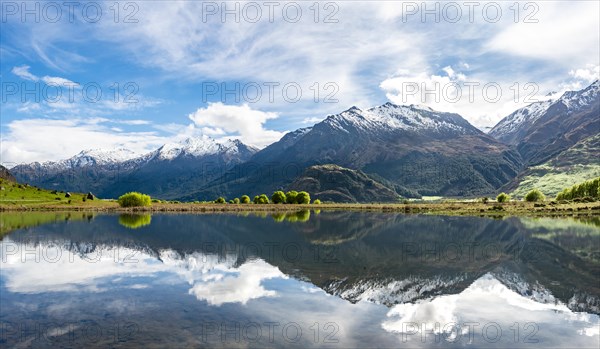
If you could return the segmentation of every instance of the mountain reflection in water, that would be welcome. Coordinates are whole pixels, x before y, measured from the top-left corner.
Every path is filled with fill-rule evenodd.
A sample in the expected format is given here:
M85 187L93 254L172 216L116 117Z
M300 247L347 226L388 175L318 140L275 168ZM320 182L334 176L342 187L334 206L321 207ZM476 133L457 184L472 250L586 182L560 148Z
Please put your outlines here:
M76 331L89 321L110 327L105 333L116 332L112 326L134 320L137 336L116 340L117 346L187 344L218 346L329 346L350 347L391 346L463 346L468 342L480 346L566 346L595 347L599 339L600 290L598 257L600 229L595 221L508 218L503 220L472 217L410 216L397 214L323 211L319 214L299 213L264 215L177 215L129 216L72 214L43 222L21 217L20 221L38 222L9 232L1 243L1 287L3 343L18 344L22 341L43 347L49 337L58 344L115 345L115 335L107 335L92 343ZM41 336L15 329L41 322L72 323L72 330L52 332L52 336ZM255 341L244 340L243 324L258 323L262 336ZM272 323L303 331L297 342L268 326ZM237 337L223 338L221 325L241 326ZM504 335L493 337L499 329ZM159 334L174 333L166 338Z

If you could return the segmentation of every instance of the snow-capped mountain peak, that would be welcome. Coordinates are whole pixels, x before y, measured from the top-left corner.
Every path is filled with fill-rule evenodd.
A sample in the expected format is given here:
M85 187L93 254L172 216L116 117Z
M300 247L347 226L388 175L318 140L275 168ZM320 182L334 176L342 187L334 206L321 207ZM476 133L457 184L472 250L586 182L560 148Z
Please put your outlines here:
M417 104L413 104L409 106L414 109L418 109L427 111L432 112L435 110L430 107L425 105Z
M155 151L152 157L159 160L171 160L181 156L198 157L217 154L233 154L238 153L243 149L247 149L253 152L257 151L258 149L246 145L237 139L229 139L221 143L214 139L205 135L188 138L180 142L174 143L169 143L164 145Z
M531 125L541 117L556 100L550 100L535 102L515 111L503 119L495 126L490 130L489 134L494 137L508 142L512 136L516 134L523 125Z
M468 122L458 115L449 113L437 112L427 106L417 105L404 106L388 102L380 106L371 108L367 110L363 110L353 107L339 114L329 116L324 122L331 126L344 131L349 132L349 128L359 129L365 131L375 132L401 130L421 132L419 131L442 132L449 131L463 134L477 132Z
M592 103L597 99L600 92L600 84L598 80L597 80L583 90L575 91L567 91L560 97L558 101L564 104L567 108L571 109L583 107L588 105Z
M561 108L560 113L566 116L570 115L575 112L594 103L598 103L598 99L600 87L598 79L589 86L579 91L568 91L562 94L560 98L556 99L551 99L532 103L515 111L503 119L490 130L489 134L494 137L502 141L509 143L513 143L523 135L538 120L552 108Z
M124 162L140 156L140 154L124 148L119 148L115 149L92 149L84 150L72 157L67 159L56 161L47 161L39 165L42 167L58 170L62 169L77 168L92 166L101 166Z

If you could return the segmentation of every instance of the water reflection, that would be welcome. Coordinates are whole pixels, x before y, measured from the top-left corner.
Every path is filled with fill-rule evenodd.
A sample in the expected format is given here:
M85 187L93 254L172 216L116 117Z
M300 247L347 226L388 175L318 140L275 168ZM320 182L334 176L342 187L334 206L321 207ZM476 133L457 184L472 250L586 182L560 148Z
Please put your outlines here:
M378 213L326 212L318 214L297 213L272 216L196 215L155 215L151 218L104 215L82 220L58 218L52 223L14 231L0 243L2 263L0 278L1 321L11 324L49 319L56 322L74 321L76 329L91 321L102 323L108 318L121 324L132 318L139 320L139 331L145 335L117 342L124 346L183 343L191 345L250 346L315 346L366 347L378 346L451 347L467 345L504 347L533 346L596 347L599 339L600 288L598 284L599 266L594 256L600 251L598 225L570 220L491 219L468 217L410 216ZM263 336L255 342L222 338L221 323L260 323ZM296 342L282 334L270 341L267 323L300 327L304 334ZM113 345L112 338L91 344ZM505 334L496 340L492 335L499 330ZM3 342L15 344L15 336Z
M137 229L144 226L151 224L151 214L120 214L119 217L119 223L123 226L132 229Z

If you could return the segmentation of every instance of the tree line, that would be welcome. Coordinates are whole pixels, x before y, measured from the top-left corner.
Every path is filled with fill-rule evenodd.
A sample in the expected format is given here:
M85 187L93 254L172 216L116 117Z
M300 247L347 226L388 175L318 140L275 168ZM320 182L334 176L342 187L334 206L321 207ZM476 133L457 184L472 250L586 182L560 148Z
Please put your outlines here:
M594 179L586 181L582 183L574 185L561 191L556 197L556 201L563 200L572 200L578 198L582 198L589 197L599 199L600 197L600 177Z
M270 198L265 194L255 195L251 203L258 204L267 204L271 203L276 204L310 204L311 202L310 194L304 190L299 192L291 190L287 192L279 191L275 191ZM249 195L243 195L242 197L229 200L229 204L250 204L251 202ZM228 202L224 197L219 197L213 203L224 204ZM315 199L312 204L319 204L322 202L318 199Z

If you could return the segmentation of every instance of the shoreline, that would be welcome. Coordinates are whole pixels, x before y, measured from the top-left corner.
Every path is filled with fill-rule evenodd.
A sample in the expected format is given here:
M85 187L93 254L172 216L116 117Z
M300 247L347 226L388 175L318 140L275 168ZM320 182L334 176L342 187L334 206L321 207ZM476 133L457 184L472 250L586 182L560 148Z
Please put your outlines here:
M151 206L124 208L111 201L96 201L98 202L82 205L61 204L22 205L0 205L0 212L49 212L66 211L120 213L181 213L274 212L308 210L384 212L415 214L450 215L485 216L600 216L600 202L576 202L562 204L550 202L542 203L518 202L512 202L500 204L494 202L490 203L468 202L387 204L333 204L329 203L293 205L279 204L224 204L204 203L200 204L188 203L155 203Z

